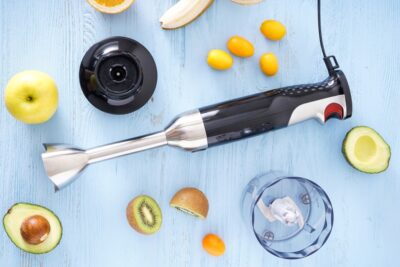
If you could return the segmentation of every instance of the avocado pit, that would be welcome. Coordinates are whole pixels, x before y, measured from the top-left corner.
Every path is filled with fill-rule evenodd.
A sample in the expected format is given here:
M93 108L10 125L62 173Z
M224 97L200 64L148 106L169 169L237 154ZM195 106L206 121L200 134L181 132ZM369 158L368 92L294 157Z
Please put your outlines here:
M21 225L20 230L21 235L24 240L28 243L33 245L37 245L45 241L48 237L51 229L50 226L49 222L47 219L40 215L33 215L33 216L26 218Z

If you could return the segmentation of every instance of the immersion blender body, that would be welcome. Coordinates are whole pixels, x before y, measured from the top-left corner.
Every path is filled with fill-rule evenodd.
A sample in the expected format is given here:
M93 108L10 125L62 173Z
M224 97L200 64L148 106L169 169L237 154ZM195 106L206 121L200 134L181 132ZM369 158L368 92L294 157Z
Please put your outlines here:
M205 107L185 113L179 116L163 131L87 150L81 150L67 145L45 144L46 152L41 154L47 174L58 189L62 188L74 180L79 173L89 164L116 157L149 149L165 145L175 146L190 151L198 151L206 148L281 128L309 119L315 118L323 123L333 116L344 120L352 115L352 105L350 91L346 78L342 71L336 69L327 79L320 83L292 86L268 91Z

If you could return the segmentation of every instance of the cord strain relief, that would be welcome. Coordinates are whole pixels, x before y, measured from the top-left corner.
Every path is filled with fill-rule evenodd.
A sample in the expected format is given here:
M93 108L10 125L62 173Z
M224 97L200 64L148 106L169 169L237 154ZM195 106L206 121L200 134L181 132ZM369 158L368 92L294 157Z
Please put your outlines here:
M323 58L324 61L328 71L330 75L332 75L336 72L334 71L339 68L339 65L335 57L336 56L328 56Z

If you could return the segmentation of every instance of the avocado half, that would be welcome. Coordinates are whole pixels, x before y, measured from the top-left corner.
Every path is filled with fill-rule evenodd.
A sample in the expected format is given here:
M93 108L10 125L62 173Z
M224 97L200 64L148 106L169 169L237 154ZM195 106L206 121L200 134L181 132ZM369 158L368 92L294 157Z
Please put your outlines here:
M350 130L347 134L343 142L342 151L349 164L356 169L362 172L373 174L383 172L388 168L391 156L391 151L390 147L381 136L378 132L371 128L366 126L358 126Z
M11 241L19 248L29 253L36 254L40 254L47 253L53 250L59 244L62 237L62 226L60 221L58 217L50 210L42 206L37 205L28 203L16 203L10 208L3 218L3 225L6 232ZM44 217L49 222L50 226L50 231L46 239L41 243L36 245L27 243L24 239L21 234L21 225L26 219L36 215Z

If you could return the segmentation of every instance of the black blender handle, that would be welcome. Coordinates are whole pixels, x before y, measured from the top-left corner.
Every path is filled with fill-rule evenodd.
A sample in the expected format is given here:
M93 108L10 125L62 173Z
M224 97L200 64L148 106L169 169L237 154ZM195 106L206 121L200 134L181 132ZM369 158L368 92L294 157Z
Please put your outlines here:
M229 101L201 108L200 110L207 136L208 146L217 145L284 127L308 119L319 118L322 123L332 117L336 117L343 119L350 117L352 112L350 90L346 78L342 71L336 70L332 75L322 82L313 84L305 84L276 89Z

